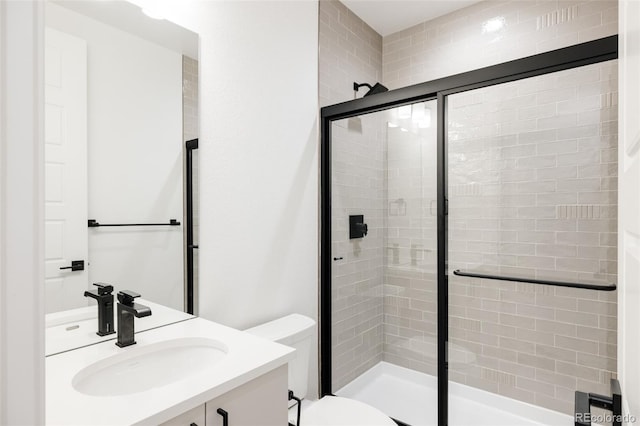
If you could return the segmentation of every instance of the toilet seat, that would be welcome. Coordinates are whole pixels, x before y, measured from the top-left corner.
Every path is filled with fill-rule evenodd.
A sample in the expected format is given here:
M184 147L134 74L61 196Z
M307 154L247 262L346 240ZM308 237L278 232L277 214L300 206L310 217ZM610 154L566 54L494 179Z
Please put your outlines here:
M302 411L301 418L301 422L302 426L398 426L395 422L381 411L367 404L351 399L340 397L330 396L326 396L318 401L313 403L310 407Z

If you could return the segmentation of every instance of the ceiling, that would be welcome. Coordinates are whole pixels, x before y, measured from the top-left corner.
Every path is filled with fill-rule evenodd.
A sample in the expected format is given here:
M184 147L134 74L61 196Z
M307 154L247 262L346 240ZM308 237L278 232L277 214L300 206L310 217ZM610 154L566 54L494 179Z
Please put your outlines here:
M418 24L466 7L479 2L481 0L340 0L345 5L383 37Z

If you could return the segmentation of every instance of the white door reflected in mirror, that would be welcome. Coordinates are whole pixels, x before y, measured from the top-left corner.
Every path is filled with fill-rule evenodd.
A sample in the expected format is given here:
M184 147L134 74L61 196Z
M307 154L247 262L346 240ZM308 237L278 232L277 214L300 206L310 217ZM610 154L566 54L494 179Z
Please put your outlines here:
M46 313L87 306L83 293L88 287L88 272L86 268L88 259L87 206L87 46L84 40L47 28L45 35L45 224L46 240L45 253L46 265L45 269ZM84 268L71 267L73 261L84 261Z
M96 281L112 284L116 291L129 290L141 294L144 299L178 310L185 310L185 269L184 262L186 219L184 215L184 141L197 138L197 69L198 35L165 20L159 21L145 16L137 5L124 1L78 1L50 0L45 3L45 72L46 82L45 107L46 265L45 288L47 314L85 307L95 308L95 302L83 296ZM90 219L102 223L102 227L88 227ZM173 218L175 225L167 226Z

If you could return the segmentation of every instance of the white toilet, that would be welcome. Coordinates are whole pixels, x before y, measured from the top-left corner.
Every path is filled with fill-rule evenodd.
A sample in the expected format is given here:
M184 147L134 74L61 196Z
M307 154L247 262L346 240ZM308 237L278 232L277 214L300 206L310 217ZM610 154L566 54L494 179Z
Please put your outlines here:
M302 399L306 396L308 380L308 369L311 352L311 346L314 335L315 320L299 314L292 314L246 330L249 333L292 347L296 348L296 356L289 364L289 388L297 397ZM347 398L331 396L326 396L319 400L303 405L300 424L306 426L398 426L395 422L381 411L367 404Z

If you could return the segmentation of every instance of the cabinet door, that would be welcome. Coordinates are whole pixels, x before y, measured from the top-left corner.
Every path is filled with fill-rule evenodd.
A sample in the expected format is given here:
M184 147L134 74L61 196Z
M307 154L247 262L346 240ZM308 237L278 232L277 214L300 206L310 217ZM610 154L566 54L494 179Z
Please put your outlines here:
M217 398L206 403L206 426L224 426L223 417L218 411L219 408L228 414L228 426L282 426L288 424L288 404L287 400L288 384L288 377L287 364L249 382Z
M161 424L161 426L205 426L205 405L201 405L176 417L168 421Z

